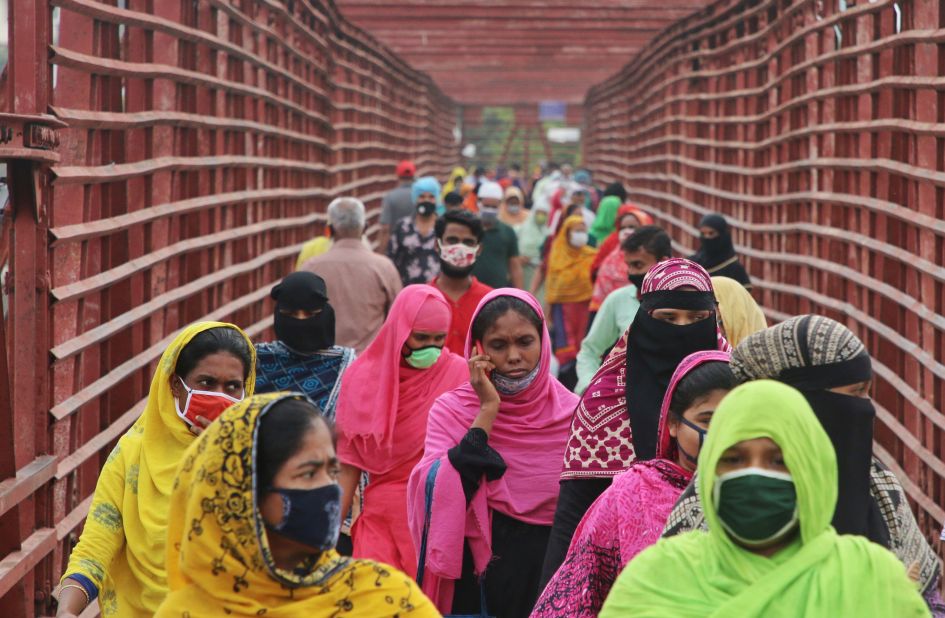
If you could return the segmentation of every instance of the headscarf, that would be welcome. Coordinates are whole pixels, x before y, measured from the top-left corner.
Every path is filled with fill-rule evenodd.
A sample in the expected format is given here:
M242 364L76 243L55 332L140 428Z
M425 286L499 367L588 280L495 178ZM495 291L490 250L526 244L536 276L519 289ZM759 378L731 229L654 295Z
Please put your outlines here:
M733 347L737 347L741 341L750 335L766 328L767 322L764 314L751 295L740 283L729 277L711 277L726 337Z
M464 359L444 348L438 360L432 367L423 370L402 366L402 350L412 331L449 332L451 309L441 293L430 285L411 285L404 288L396 298L386 320L376 338L344 374L336 413L339 459L374 474L383 474L412 458L419 456L430 406L437 397L468 380L468 366Z
M504 196L499 208L499 220L510 226L517 227L524 223L528 218L529 212L525 207L525 201L523 192L517 187L513 185L506 188L504 192ZM511 214L508 209L507 201L513 197L518 198L520 209L517 214Z
M599 246L598 254L592 266L592 272L595 276L605 260L615 251L619 250L620 241L619 238L619 229L615 229ZM637 218L641 226L653 225L653 218L648 214L632 204L623 204L618 210L614 222L615 228L617 228L624 217L628 215L632 215Z
M763 379L775 379L799 389L807 398L837 452L840 473L839 500L832 524L842 534L859 534L884 545L889 546L889 532L878 506L870 493L870 486L875 410L868 399L826 392L830 388L862 382L872 378L871 359L863 343L848 328L824 316L806 315L792 318L773 327L754 334L742 342L733 354L732 367L737 379L744 381Z
M199 334L215 328L235 329L245 340L251 361L245 385L245 396L252 395L255 383L255 352L249 338L235 325L217 322L198 322L187 327L177 335L162 355L153 378L143 413L120 439L105 465L100 479L114 480L116 476L107 469L114 466L121 484L118 488L98 486L96 492L103 491L122 496L120 503L106 506L118 508L119 512L111 513L107 517L100 513L89 515L99 521L116 521L124 536L124 544L111 563L102 565L79 564L79 570L67 569L66 576L73 572L78 572L96 581L100 580L103 571L106 575L101 597L109 597L108 585L113 585L117 598L112 602L123 611L133 615L132 608L142 606L152 614L167 592L165 561L165 544L169 515L170 500L177 468L195 438L176 411L171 385L180 353Z
M458 166L453 168L450 174L449 179L443 188L441 196L445 198L445 194L452 192L459 193L463 184L466 174L466 170L462 167Z
M340 609L361 616L391 616L406 611L418 616L435 616L431 605L408 576L383 564L340 556L334 549L322 552L315 562L304 562L290 572L277 567L272 558L267 535L257 501L257 457L260 420L281 401L305 398L297 393L275 393L248 398L226 410L191 446L183 459L171 501L166 558L171 592L157 614L159 618L186 616L193 618L208 618L223 615L292 617L325 616Z
M728 224L724 217L718 214L708 214L700 222L699 227L710 227L718 232L718 237L714 239L705 239L700 237L700 250L690 258L709 270L715 269L736 257L732 239Z
M415 205L421 193L430 193L436 196L436 203L438 208L442 206L442 198L441 187L438 181L433 176L426 176L418 179L411 185L411 200Z
M535 266L541 260L543 247L551 232L547 223L539 224L536 220L536 214L540 212L548 214L549 208L546 202L536 202L528 214L528 218L518 231L518 247L521 256L528 258Z
M654 458L656 451L656 438L660 407L674 370L687 355L700 350L730 351L731 347L719 331L714 315L690 326L677 326L653 319L649 313L658 308L715 308L710 276L699 265L679 257L658 263L648 272L643 284L641 306L629 328L617 343L587 388L575 413L561 479L611 477L623 471L636 460ZM679 288L689 286L696 291L680 291Z
M482 573L492 555L491 509L527 523L551 526L557 502L559 463L548 454L561 452L567 439L569 421L578 398L549 374L552 355L549 332L544 325L541 330L541 353L537 378L529 387L516 395L502 396L497 417L488 440L489 446L500 453L508 468L498 480L484 480L468 506L459 474L449 462L447 453L465 436L480 409L480 400L470 382L445 394L435 402L430 412L423 458L411 474L408 489L408 515L415 546L419 549L424 519L424 485L433 461L441 461L433 495L431 524L429 530L424 588L441 610L451 606L453 580L461 578L464 539L469 542L476 572ZM511 288L493 290L483 298L476 310L473 321L492 300L504 296L520 299L529 305L544 323L544 316L540 303L529 293ZM466 341L466 357L472 356L473 342L471 332Z
M616 196L608 196L601 200L597 211L595 220L589 230L590 235L595 238L599 244L616 231L616 220L618 211L621 205L620 199Z
M914 585L908 579L903 565L890 553L858 536L838 535L829 522L837 501L837 460L828 438L804 398L792 388L774 381L758 381L739 387L727 395L712 418L712 425L699 457L697 488L700 496L711 496L717 478L716 467L725 450L739 442L766 436L779 445L795 485L800 533L790 544L769 558L737 546L721 526L713 499L702 500L709 526L708 533L692 532L659 542L639 555L619 577L601 613L601 618L631 615L646 618L669 616L737 616L747 618L778 615L817 616L928 616L928 612Z
M587 246L575 248L569 243L569 234L576 227L584 223L584 218L576 215L565 220L553 242L549 255L546 285L546 298L549 303L585 302L591 299L593 287L590 275L590 267L597 252L594 248Z
M272 289L270 296L276 303L274 319L274 327L277 338L291 349L303 354L309 354L333 347L335 342L335 315L329 299L327 286L323 278L309 271L298 271L290 274ZM282 314L282 310L294 311L301 310L309 311L320 310L318 314L310 318L300 319Z

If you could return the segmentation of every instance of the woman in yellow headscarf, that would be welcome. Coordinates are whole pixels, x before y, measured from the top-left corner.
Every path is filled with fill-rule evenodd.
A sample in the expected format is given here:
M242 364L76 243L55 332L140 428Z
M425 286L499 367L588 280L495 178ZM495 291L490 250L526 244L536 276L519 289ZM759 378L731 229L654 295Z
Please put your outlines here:
M59 590L59 616L79 615L90 602L98 597L102 617L151 617L166 596L165 545L170 497L177 467L195 436L228 406L253 393L255 382L255 351L249 338L235 325L216 322L200 322L183 329L163 354L154 375L144 412L134 425L121 437L100 474L84 530L72 553Z
M589 234L584 218L579 214L565 219L552 243L547 261L546 300L551 306L554 352L559 364L559 376L570 389L576 382L576 373L573 377L573 383L568 383L573 372L580 344L587 332L589 320L589 304L593 291L591 276L591 266L597 253L596 249L588 246Z
M378 618L397 616L423 618L440 616L434 607L408 575L381 563L342 557L334 549L341 523L341 489L337 482L339 468L330 427L311 402L297 393L273 393L252 397L228 409L185 453L171 500L166 562L170 592L156 615L160 618L207 618L225 615L244 616L298 617L351 615Z
M456 166L451 172L448 180L445 184L442 191L441 198L452 192L460 193L462 187L466 176L466 170L462 167Z
M740 283L731 278L718 276L712 278L712 284L718 304L718 319L724 335L733 348L750 335L765 329L767 325L764 313L754 300L750 292Z

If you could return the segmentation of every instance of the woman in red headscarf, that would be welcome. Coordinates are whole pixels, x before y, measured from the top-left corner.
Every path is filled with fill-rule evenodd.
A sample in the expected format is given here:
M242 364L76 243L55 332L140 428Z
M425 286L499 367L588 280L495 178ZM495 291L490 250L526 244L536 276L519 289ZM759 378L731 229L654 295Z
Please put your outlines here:
M450 306L437 289L427 285L410 285L398 295L376 339L344 374L336 414L338 437L337 453L342 465L343 512L347 513L362 472L368 472L370 481L365 490L362 510L352 529L353 556L374 559L415 575L417 560L407 523L407 479L423 453L428 413L436 398L467 381L469 374L466 360L443 347L451 321Z
M599 277L600 270L607 259L615 254L619 256L619 244L637 228L655 224L651 216L633 204L625 203L618 210L615 221L616 229L601 244L597 255L591 269L592 277L595 281ZM624 280L622 284L626 284L626 272L624 272ZM604 301L602 297L596 307ZM597 309L592 306L592 311Z

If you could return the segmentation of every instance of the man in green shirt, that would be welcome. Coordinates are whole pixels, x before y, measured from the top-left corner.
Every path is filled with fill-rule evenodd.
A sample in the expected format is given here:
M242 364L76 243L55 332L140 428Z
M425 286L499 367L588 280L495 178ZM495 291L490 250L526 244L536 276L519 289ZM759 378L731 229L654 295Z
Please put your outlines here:
M630 284L612 292L603 302L583 343L578 354L576 367L578 380L575 391L578 395L583 394L601 365L605 356L631 324L639 307L639 292L645 275L656 263L671 258L671 241L667 233L657 226L645 226L639 228L621 243L620 248L628 267Z
M517 238L514 229L498 220L499 206L503 197L503 190L498 183L487 181L480 186L478 194L478 206L484 230L484 236L481 243L482 251L476 262L472 273L480 282L493 288L510 287L523 289L523 274L522 265L519 255Z

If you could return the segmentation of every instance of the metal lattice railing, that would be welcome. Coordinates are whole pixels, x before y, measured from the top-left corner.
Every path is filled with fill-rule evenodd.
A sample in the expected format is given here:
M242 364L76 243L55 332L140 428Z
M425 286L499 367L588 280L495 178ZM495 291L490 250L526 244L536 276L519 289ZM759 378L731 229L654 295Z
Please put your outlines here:
M699 218L710 211L726 214L734 228L735 240L755 282L758 297L773 320L805 312L821 313L844 322L865 340L875 360L876 454L895 470L915 504L921 526L936 541L945 516L945 214L945 78L941 77L945 34L938 2L919 1L723 0L669 28L616 76L591 90L586 101L586 164L605 179L625 181L632 197L671 230L681 252L693 250Z

